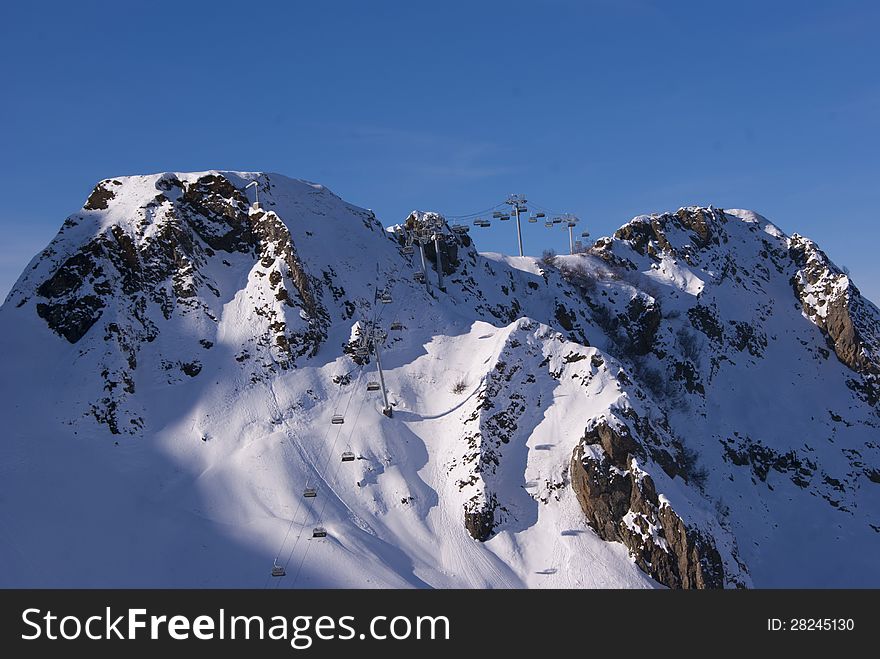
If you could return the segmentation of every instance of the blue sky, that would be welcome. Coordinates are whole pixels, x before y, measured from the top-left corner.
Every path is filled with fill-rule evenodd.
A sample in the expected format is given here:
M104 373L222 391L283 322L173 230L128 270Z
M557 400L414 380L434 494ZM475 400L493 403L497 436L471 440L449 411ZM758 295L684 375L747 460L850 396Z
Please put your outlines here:
M757 209L786 231L812 236L876 303L880 300L880 183L880 86L878 82L880 4L865 2L653 2L645 0L498 2L162 2L45 2L6 3L0 29L0 155L0 296L4 296L31 257L51 239L65 217L79 208L97 179L113 176L171 170L233 169L274 171L323 183L350 202L374 209L387 225L398 221L415 208L458 214L488 207L516 191L547 207L578 214L594 236L608 233L636 214L699 204ZM526 252L567 248L565 232L527 224ZM515 228L507 223L476 234L480 250L513 252Z

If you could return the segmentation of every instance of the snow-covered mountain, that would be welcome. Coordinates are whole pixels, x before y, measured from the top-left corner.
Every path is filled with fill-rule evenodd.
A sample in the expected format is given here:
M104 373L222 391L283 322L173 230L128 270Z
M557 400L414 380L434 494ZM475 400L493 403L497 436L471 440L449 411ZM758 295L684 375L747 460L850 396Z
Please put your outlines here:
M0 586L541 587L657 587L880 586L880 313L812 241L784 233L755 212L701 208L636 218L582 255L539 259L478 253L468 236L421 212L386 230L372 212L346 203L321 186L272 174L213 172L127 177L102 181L22 275L0 310L4 428L0 453ZM429 217L441 223L445 292L415 280L420 255L404 248L406 231ZM380 327L382 368L393 414L383 415L374 353L357 349L366 327ZM436 251L428 244L429 282L435 278ZM275 557L287 576L268 576Z

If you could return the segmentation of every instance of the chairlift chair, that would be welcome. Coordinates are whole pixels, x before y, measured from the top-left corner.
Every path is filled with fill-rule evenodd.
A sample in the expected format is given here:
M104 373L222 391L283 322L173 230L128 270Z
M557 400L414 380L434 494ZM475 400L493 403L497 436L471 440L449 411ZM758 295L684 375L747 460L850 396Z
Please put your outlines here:
M418 271L414 273L413 278L416 282L423 283L425 279L425 276L423 272L419 271Z
M327 532L325 528L320 526L313 529L313 538L323 538L327 536Z
M575 227L577 224L577 222L573 221L568 221L567 224L568 227L571 228Z
M505 221L510 220L510 216L511 217L509 214L505 214L500 217L500 220Z
M407 245L402 248L402 253L405 255L410 255L414 254L414 249L412 245Z
M379 301L384 304L389 304L393 302L391 295L387 293L384 293L379 296Z
M583 238L587 238L590 235L588 231L585 231L581 233L581 237Z
M317 489L313 487L306 487L303 492L303 496L306 498L315 498L317 495Z
M286 572L283 566L279 565L277 559L273 562L273 566L271 572L271 577L281 577L286 576Z
M555 224L559 224L562 222L562 218L560 217L555 217L552 219L552 223Z
M390 328L392 331L399 331L404 329L402 323L398 321L395 321L391 323Z
M355 454L351 451L344 451L341 456L341 461L343 462L347 462L354 461L355 459Z
M492 217L495 218L501 218L504 214L500 211L496 211L492 213Z
M331 419L331 424L335 425L339 425L344 424L344 416L341 414L334 414Z
M543 218L545 217L545 213L541 212L539 212L535 214L535 217L539 218Z
M367 384L367 391L369 392L376 391L380 390L380 386L379 382L373 381L369 381Z
M555 224L553 222L548 220L548 221L545 222L545 227L549 228L553 228L551 227Z
M536 216L533 215L528 217L528 222L531 223L536 223L538 220L537 216Z

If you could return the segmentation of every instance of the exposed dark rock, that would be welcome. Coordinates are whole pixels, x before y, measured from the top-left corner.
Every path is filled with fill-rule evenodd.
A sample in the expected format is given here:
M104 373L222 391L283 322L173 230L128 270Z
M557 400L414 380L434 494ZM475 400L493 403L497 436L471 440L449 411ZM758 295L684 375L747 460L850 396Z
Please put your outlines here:
M181 364L181 369L187 376L194 377L199 374L202 369L201 363L196 360L186 363Z
M94 259L86 253L80 251L67 259L55 272L52 276L41 284L37 289L37 294L46 298L56 298L73 292L81 286L88 275L92 273L95 268Z
M795 234L790 239L789 255L799 270L790 281L805 314L827 335L839 360L853 370L861 374L871 376L867 382L875 395L880 388L877 382L880 371L880 328L873 314L866 309L867 304L846 274L840 271L812 241Z
M100 182L94 189L83 206L84 210L102 210L108 208L108 202L114 198L115 194L111 188L114 185L120 185L120 181L112 181L106 180Z
M723 563L711 536L685 524L668 504L661 504L650 475L638 478L630 471L616 466L607 458L596 459L584 453L584 444L579 444L573 454L570 469L572 487L589 524L603 540L622 542L626 546L641 569L659 582L671 588L701 589L722 588L726 585Z
M752 472L759 480L766 482L769 472L773 470L781 474L788 474L792 481L800 487L807 487L813 474L818 468L814 462L807 458L801 458L794 450L781 453L759 442L747 437L743 438L721 439L724 450L723 458L738 466L750 466Z
M613 427L606 421L602 421L593 428L585 430L583 441L586 445L600 445L613 465L620 469L626 469L631 455L644 456L644 452L625 426L618 428Z
M712 308L698 304L687 311L687 314L694 328L698 330L711 339L720 342L723 338L723 329Z
M567 331L571 331L574 327L574 315L562 304L557 302L555 314L556 319L560 326Z
M699 375L693 364L689 361L675 361L674 366L673 379L684 383L685 389L690 393L697 393L701 395L705 395L705 389L703 385L700 381Z
M740 352L747 350L753 357L761 357L767 345L767 340L765 335L764 335L747 322L729 321L735 331L731 341L734 347Z
M76 343L82 338L101 316L105 304L101 299L93 295L86 295L79 298L75 298L59 303L37 303L36 308L37 314L46 321L51 329L65 338L71 343Z
M493 495L489 501L480 503L475 499L470 500L465 508L464 519L465 526L469 534L477 541L484 542L490 538L495 528L495 511L497 507L497 502Z
M638 294L627 305L626 315L621 318L630 340L630 348L635 355L645 355L652 351L656 334L661 322L662 315L658 304Z

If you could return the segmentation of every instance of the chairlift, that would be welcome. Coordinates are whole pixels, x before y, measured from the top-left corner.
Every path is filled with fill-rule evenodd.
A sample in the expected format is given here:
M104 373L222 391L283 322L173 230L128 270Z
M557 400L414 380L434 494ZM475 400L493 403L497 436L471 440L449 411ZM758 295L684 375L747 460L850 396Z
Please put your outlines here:
M355 455L353 452L349 451L344 451L341 456L341 461L343 462L347 462L354 461L355 459Z
M277 563L277 559L274 560L271 572L271 577L281 577L286 576L286 572L283 566L282 566Z
M339 425L344 424L344 416L341 414L334 414L331 419L331 424L334 425Z
M317 488L311 487L306 487L303 492L303 497L308 498L315 498L317 495Z
M327 536L327 532L325 528L320 526L313 529L313 538L323 538Z
M370 392L376 391L380 390L380 386L379 382L373 381L369 381L367 384L367 391Z
M405 255L410 255L414 254L414 247L411 245L405 245L402 249L402 253Z

